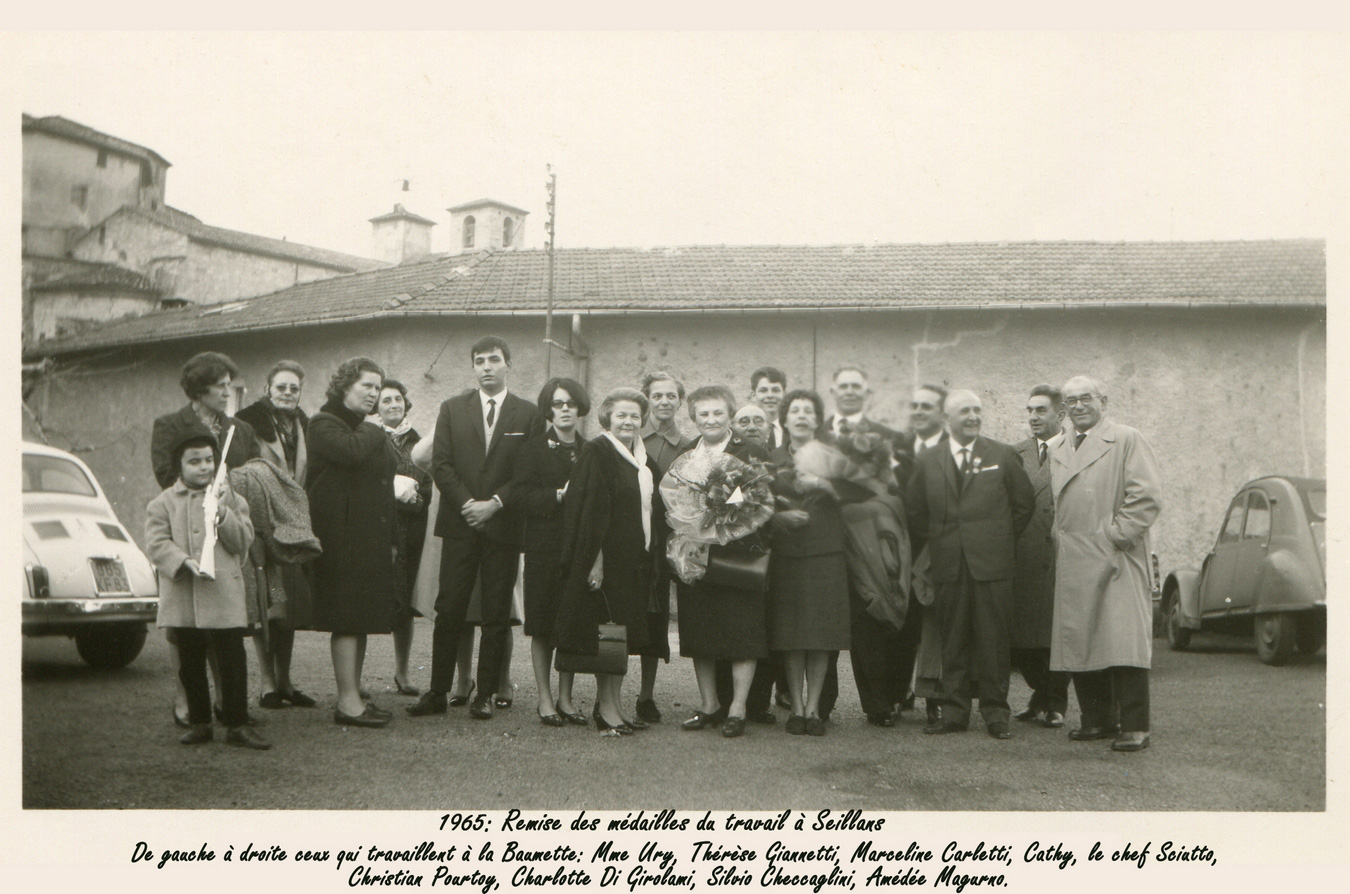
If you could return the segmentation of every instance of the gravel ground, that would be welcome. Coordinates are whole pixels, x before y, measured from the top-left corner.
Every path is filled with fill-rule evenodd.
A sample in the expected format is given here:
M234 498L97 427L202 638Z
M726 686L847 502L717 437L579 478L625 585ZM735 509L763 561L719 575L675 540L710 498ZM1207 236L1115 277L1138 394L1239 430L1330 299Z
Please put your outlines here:
M744 739L726 741L713 729L691 734L677 727L698 700L691 662L678 658L659 672L656 701L666 721L632 737L603 736L581 727L546 728L537 721L527 640L515 629L515 705L488 722L471 721L463 708L440 717L412 719L401 712L412 700L392 691L392 642L386 637L372 637L365 678L379 703L398 712L387 730L343 729L332 722L334 695L326 636L300 633L293 677L321 703L317 709L262 710L256 706L257 677L251 669L252 704L274 749L254 753L217 744L181 747L170 718L168 647L156 631L132 666L117 672L97 672L82 665L70 640L26 640L23 649L23 805L28 808L255 808L310 809L579 808L975 810L1325 810L1326 652L1279 669L1261 665L1248 638L1197 635L1192 652L1174 653L1158 640L1152 681L1154 747L1138 755L1112 754L1104 743L1070 743L1063 732L1014 723L1014 739L1002 743L984 736L977 717L967 735L923 736L921 713L910 712L892 730L869 727L859 709L846 658L841 658L841 697L826 738L788 737L782 725L750 725ZM430 669L430 624L417 621L414 684L424 685ZM578 707L589 712L594 681L578 677ZM1011 699L1015 710L1026 702L1027 689L1015 674ZM638 686L635 660L624 689L630 707ZM473 774L455 772L456 765L478 768Z

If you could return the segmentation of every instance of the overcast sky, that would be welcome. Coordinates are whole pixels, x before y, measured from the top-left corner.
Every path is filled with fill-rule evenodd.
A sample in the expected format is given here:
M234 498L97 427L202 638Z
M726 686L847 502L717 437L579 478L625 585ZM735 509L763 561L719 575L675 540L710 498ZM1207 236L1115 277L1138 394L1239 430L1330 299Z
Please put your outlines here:
M526 245L542 247L547 162L559 173L559 246L1071 240L1133 240L1324 237L1347 200L1346 37L1334 35L426 35L25 35L13 61L24 112L61 115L153 149L170 160L167 201L208 223L369 256L371 218L399 202L438 223L432 249L449 249L446 207L484 196L527 208Z

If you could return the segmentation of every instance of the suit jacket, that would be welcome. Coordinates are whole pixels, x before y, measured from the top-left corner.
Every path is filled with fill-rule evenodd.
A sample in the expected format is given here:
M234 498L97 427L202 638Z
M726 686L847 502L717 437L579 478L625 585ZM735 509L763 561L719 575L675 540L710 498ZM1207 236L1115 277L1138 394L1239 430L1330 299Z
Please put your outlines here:
M926 451L915 460L915 470L906 489L906 506L912 533L929 547L933 582L946 583L957 582L963 558L973 579L978 581L1011 580L1015 573L1015 541L1030 521L1034 511L1034 499L1031 483L1016 452L1009 446L981 436L972 441L972 472L962 486L958 484L959 471L948 447Z
M178 480L181 470L173 466L173 447L186 432L192 431L210 435L210 431L205 427L190 403L180 410L155 419L151 441L151 457L153 470L157 481L161 488L169 488ZM259 453L253 428L247 423L237 418L224 417L219 443L223 445L228 427L232 425L236 430L224 462L231 468L237 468Z
M1089 430L1081 446L1075 451L1073 434L1067 434L1051 455L1051 470L1056 512L1057 550L1055 604L1051 643L1051 669L1070 671L1092 671L1114 666L1150 667L1151 659L1152 606L1148 532L1161 510L1161 477L1153 451L1138 430L1103 420Z
M481 399L476 388L444 401L440 409L433 442L432 475L442 497L441 511L437 515L435 534L442 537L469 538L477 533L463 518L459 510L469 500L487 500L497 495L503 507L488 521L482 533L486 538L512 545L520 543L524 516L513 486L517 461L528 438L543 430L536 406L509 391L502 403L490 444L486 443Z
M1049 457L1057 447L1063 435L1057 435L1048 442L1049 451L1045 465L1040 464L1038 440L1033 437L1014 445L1032 484L1035 501L1035 510L1031 521L1018 538L1016 553L1017 570L1014 580L1014 606L1009 628L1011 645L1016 648L1049 648L1054 603L1055 547L1053 539L1054 503L1051 481L1052 462Z

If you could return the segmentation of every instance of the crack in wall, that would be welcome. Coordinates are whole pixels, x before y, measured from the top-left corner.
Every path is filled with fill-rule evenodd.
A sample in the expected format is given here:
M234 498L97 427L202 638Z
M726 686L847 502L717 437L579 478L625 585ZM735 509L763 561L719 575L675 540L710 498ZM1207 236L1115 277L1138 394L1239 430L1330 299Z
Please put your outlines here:
M920 352L925 350L932 352L958 346L966 336L992 336L1004 331L1010 320L1010 315L1005 315L992 328L958 330L950 341L929 342L932 314L925 316L924 330L922 340L911 346L912 360L912 387L918 388L923 380L920 376Z

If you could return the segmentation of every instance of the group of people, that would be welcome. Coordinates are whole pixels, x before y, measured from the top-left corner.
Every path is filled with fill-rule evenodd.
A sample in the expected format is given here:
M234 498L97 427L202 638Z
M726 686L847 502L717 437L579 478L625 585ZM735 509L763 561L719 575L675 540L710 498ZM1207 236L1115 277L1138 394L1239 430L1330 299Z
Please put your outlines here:
M384 727L393 718L361 684L368 635L394 634L397 691L417 698L406 713L422 718L467 705L470 718L488 720L511 703L509 663L517 575L523 567L524 634L530 637L539 722L550 727L587 726L626 737L664 719L655 699L658 665L670 661L669 620L675 600L680 655L693 661L700 704L680 726L741 737L748 723L775 723L774 703L788 710L788 734L823 736L838 694L837 657L847 650L866 721L884 728L923 698L930 735L966 731L976 699L988 735L1007 740L1012 719L1062 728L1072 679L1083 717L1074 741L1109 739L1119 752L1147 748L1151 613L1147 533L1160 508L1158 468L1147 442L1135 430L1105 420L1106 393L1086 376L1031 389L1026 408L1031 437L1012 447L982 436L979 395L926 384L912 393L909 430L897 432L866 416L871 389L863 369L846 365L831 377L832 415L815 391L792 388L773 366L754 371L744 400L722 384L692 389L665 370L608 393L596 408L581 382L551 377L532 402L509 390L510 348L501 338L485 337L469 350L477 387L443 402L430 443L408 426L408 391L367 358L348 359L330 378L323 407L309 418L298 407L305 372L284 360L269 371L266 396L231 418L224 413L237 368L223 354L198 354L182 372L188 406L157 421L151 446L156 477L167 490L148 507L147 541L161 578L160 626L168 629L180 680L174 715L188 744L212 739L208 666L215 677L227 743L265 749L248 709L243 638L252 631L266 708L315 705L289 678L295 629L329 631L337 695L333 719L346 727ZM430 687L420 693L407 675L414 615L434 617ZM1027 708L1013 716L1007 700L1014 665L1034 692ZM575 673L595 673L596 693L589 721L574 698ZM621 697L630 655L639 655L641 682L631 711ZM212 529L215 573L202 570L202 534ZM579 426L594 408L600 433L586 441ZM467 680L475 627L481 636L475 680ZM697 434L689 439L680 428L683 407Z

